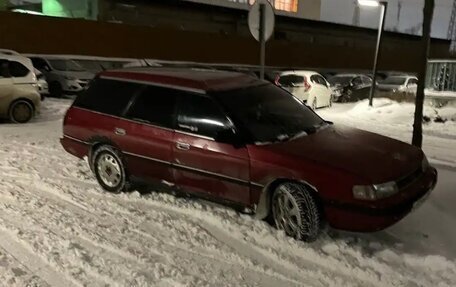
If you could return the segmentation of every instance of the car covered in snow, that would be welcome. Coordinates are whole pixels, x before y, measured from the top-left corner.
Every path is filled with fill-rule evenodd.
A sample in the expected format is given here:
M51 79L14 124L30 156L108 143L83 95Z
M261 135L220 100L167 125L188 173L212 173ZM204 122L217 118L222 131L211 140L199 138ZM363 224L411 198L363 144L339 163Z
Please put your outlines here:
M87 91L77 97L64 118L61 143L66 151L80 158L87 157L91 168L100 185L108 192L121 192L133 188L139 182L192 194L252 211L257 218L269 219L289 236L306 241L316 240L325 222L334 228L364 232L381 230L397 222L423 201L433 189L437 180L437 172L429 163L421 150L408 144L376 134L327 122L295 97L273 84L248 75L233 72L166 68L132 68L123 70L105 71L97 76Z

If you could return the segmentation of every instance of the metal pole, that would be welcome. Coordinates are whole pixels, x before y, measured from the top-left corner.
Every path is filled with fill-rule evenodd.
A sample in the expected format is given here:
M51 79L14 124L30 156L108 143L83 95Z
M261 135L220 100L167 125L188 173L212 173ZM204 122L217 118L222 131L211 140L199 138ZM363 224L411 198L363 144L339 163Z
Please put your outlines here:
M381 6L381 13L379 27L377 41L376 49L373 68L373 81L370 92L369 99L369 106L373 106L373 99L375 91L376 86L377 74L377 69L378 61L380 57L382 38L382 34L384 29L385 23L385 18L387 7L387 2L380 2Z
M265 4L260 4L260 21L259 30L260 50L260 79L264 81L265 67L265 17L265 8L266 10Z

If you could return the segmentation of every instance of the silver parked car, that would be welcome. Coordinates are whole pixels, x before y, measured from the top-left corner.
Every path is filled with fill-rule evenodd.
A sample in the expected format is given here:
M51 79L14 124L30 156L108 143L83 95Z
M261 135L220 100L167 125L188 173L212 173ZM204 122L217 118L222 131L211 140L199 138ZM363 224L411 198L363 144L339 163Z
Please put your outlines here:
M378 86L378 90L381 91L397 93L408 94L412 94L416 93L418 81L417 77L408 75L398 75L396 76L392 76L388 77L384 80L379 82Z
M54 97L61 97L64 95L75 95L85 90L89 82L96 75L88 71L73 60L54 56L29 56L33 63L34 67L44 74L47 81L50 95Z

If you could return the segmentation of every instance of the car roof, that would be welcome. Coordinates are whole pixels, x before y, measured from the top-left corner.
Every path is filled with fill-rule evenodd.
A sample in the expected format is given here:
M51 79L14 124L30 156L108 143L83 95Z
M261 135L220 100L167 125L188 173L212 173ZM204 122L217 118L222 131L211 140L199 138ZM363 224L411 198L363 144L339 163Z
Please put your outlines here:
M346 74L337 74L331 77L355 77L362 76L369 77L369 75L361 74L348 73Z
M159 86L189 91L204 94L210 91L219 91L230 90L268 83L259 79L242 73L227 71L200 69L178 68L140 67L132 68L104 71L99 74L99 77L104 78L151 84Z
M280 76L292 75L309 76L316 75L314 74L321 75L318 72L309 70L291 70L289 71L285 71L281 72Z

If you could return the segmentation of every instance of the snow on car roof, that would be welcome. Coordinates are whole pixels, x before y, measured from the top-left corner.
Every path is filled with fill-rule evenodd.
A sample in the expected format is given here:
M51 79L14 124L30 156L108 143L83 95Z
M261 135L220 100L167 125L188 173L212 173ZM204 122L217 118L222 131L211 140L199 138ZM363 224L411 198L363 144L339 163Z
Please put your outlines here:
M242 73L226 71L200 69L178 68L164 68L144 67L142 68L133 68L107 71L100 73L100 77L105 78L111 78L130 81L140 82L173 88L186 90L199 93L205 93L209 91L215 91L228 90L250 86L265 83L254 77Z

